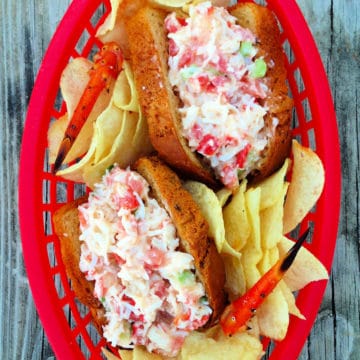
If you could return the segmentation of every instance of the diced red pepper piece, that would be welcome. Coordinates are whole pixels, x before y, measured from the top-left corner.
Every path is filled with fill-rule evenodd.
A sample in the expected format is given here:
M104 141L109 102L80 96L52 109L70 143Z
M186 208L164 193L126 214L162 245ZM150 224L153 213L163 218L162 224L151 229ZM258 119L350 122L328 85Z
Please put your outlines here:
M216 152L219 148L219 142L217 138L210 134L206 134L200 142L198 148L197 146L197 151L200 153L204 155L210 156L216 153Z
M119 201L119 206L122 208L129 210L135 210L139 205L139 203L137 199L133 193L127 192L125 196L120 198Z
M237 166L240 168L244 168L246 160L247 160L248 155L252 145L248 144L237 154L236 159Z
M169 39L169 55L172 56L176 56L178 54L179 50L179 49L174 40L173 39Z

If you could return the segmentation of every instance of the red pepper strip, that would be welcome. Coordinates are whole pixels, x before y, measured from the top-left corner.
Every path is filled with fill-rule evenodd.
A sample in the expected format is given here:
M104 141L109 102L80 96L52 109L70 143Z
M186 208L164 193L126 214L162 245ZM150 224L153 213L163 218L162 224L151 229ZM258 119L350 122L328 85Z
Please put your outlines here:
M224 333L227 335L232 335L244 328L246 324L255 313L259 307L280 281L293 262L301 246L307 237L309 232L308 228L304 233L289 251L281 258L277 262L271 269L260 278L256 284L245 293L226 307L220 319L220 324Z
M115 42L110 42L105 44L99 52L94 56L95 64L89 71L90 79L82 95L66 130L57 155L53 169L53 173L57 172L71 148L79 133L85 123L95 104L101 92L105 89L109 89L109 78L116 79L122 68L123 61L123 57L119 46Z

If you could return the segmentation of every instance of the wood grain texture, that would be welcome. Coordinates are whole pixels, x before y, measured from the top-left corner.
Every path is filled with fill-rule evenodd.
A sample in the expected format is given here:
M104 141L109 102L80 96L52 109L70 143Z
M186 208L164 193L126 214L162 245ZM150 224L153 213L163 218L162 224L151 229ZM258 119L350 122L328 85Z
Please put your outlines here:
M0 249L0 359L18 360L37 359L53 359L54 356L38 319L29 288L23 263L17 213L17 187L18 165L22 132L27 106L36 74L47 46L56 27L71 0L2 0L0 6L1 31L0 43L2 51L0 67L1 80L0 87L0 108L1 114L0 145ZM359 171L360 120L359 115L360 52L360 2L356 0L297 0L309 24L318 45L332 88L338 120L341 145L343 186L341 217L337 247L332 274L316 323L300 356L301 360L317 360L360 359L360 327L359 308L360 296Z

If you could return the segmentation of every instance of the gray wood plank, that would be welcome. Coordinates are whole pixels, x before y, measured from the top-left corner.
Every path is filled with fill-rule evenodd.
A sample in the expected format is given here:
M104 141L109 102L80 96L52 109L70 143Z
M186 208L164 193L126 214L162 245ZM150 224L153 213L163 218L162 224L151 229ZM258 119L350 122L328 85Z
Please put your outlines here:
M17 213L17 183L19 154L23 125L29 98L35 77L45 50L58 23L71 0L54 1L50 0L2 0L0 4L1 33L0 44L2 51L0 67L0 112L1 116L0 139L0 238L0 351L2 360L50 359L54 356L37 316L29 289L22 258ZM338 119L343 165L343 186L341 220L336 254L332 274L319 315L309 338L299 359L327 359L331 360L346 359L354 360L360 357L360 324L359 313L360 286L359 181L359 122L360 44L360 2L356 0L325 0L321 1L297 0L314 34L332 87Z

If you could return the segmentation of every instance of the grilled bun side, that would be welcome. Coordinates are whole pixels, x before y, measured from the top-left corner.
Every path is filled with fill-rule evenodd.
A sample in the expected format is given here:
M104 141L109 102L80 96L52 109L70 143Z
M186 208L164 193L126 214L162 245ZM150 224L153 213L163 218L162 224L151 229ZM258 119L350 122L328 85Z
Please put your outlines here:
M87 195L63 206L54 213L53 220L54 229L60 241L60 248L62 260L65 266L67 275L71 280L72 287L76 295L80 302L89 307L96 327L99 332L102 333L102 327L106 322L104 309L99 300L95 298L93 294L94 290L94 283L86 279L85 275L81 272L79 267L81 250L80 249L80 225L78 213L78 206L87 201Z
M199 208L189 193L183 188L180 180L176 174L160 160L156 156L140 158L135 164L135 170L146 179L152 190L152 195L168 212L177 230L177 234L180 240L180 248L193 256L198 279L203 283L209 302L210 306L213 310L211 322L215 321L223 311L226 300L226 296L224 291L225 279L225 274L224 265L214 243L213 239L208 238L208 225Z
M261 154L262 159L257 169L252 172L251 176L254 181L258 181L268 176L280 167L290 152L291 142L291 114L293 106L293 101L288 95L288 88L286 84L287 73L284 62L284 53L281 45L280 32L276 19L273 13L265 7L252 3L240 3L229 9L230 13L237 18L238 24L251 30L255 35L258 41L258 56L263 57L268 66L265 79L269 92L267 97L263 104L268 108L268 112L265 118L265 131L270 131L273 127L273 119L277 119L278 123L266 147Z
M126 29L129 41L130 59L141 106L148 123L150 139L159 156L171 166L177 169L183 174L204 182L212 187L216 185L212 171L201 162L200 158L191 151L187 144L187 140L181 135L181 118L178 110L180 105L179 98L174 94L168 78L168 44L164 22L167 12L149 7L143 7L135 15L126 21Z

